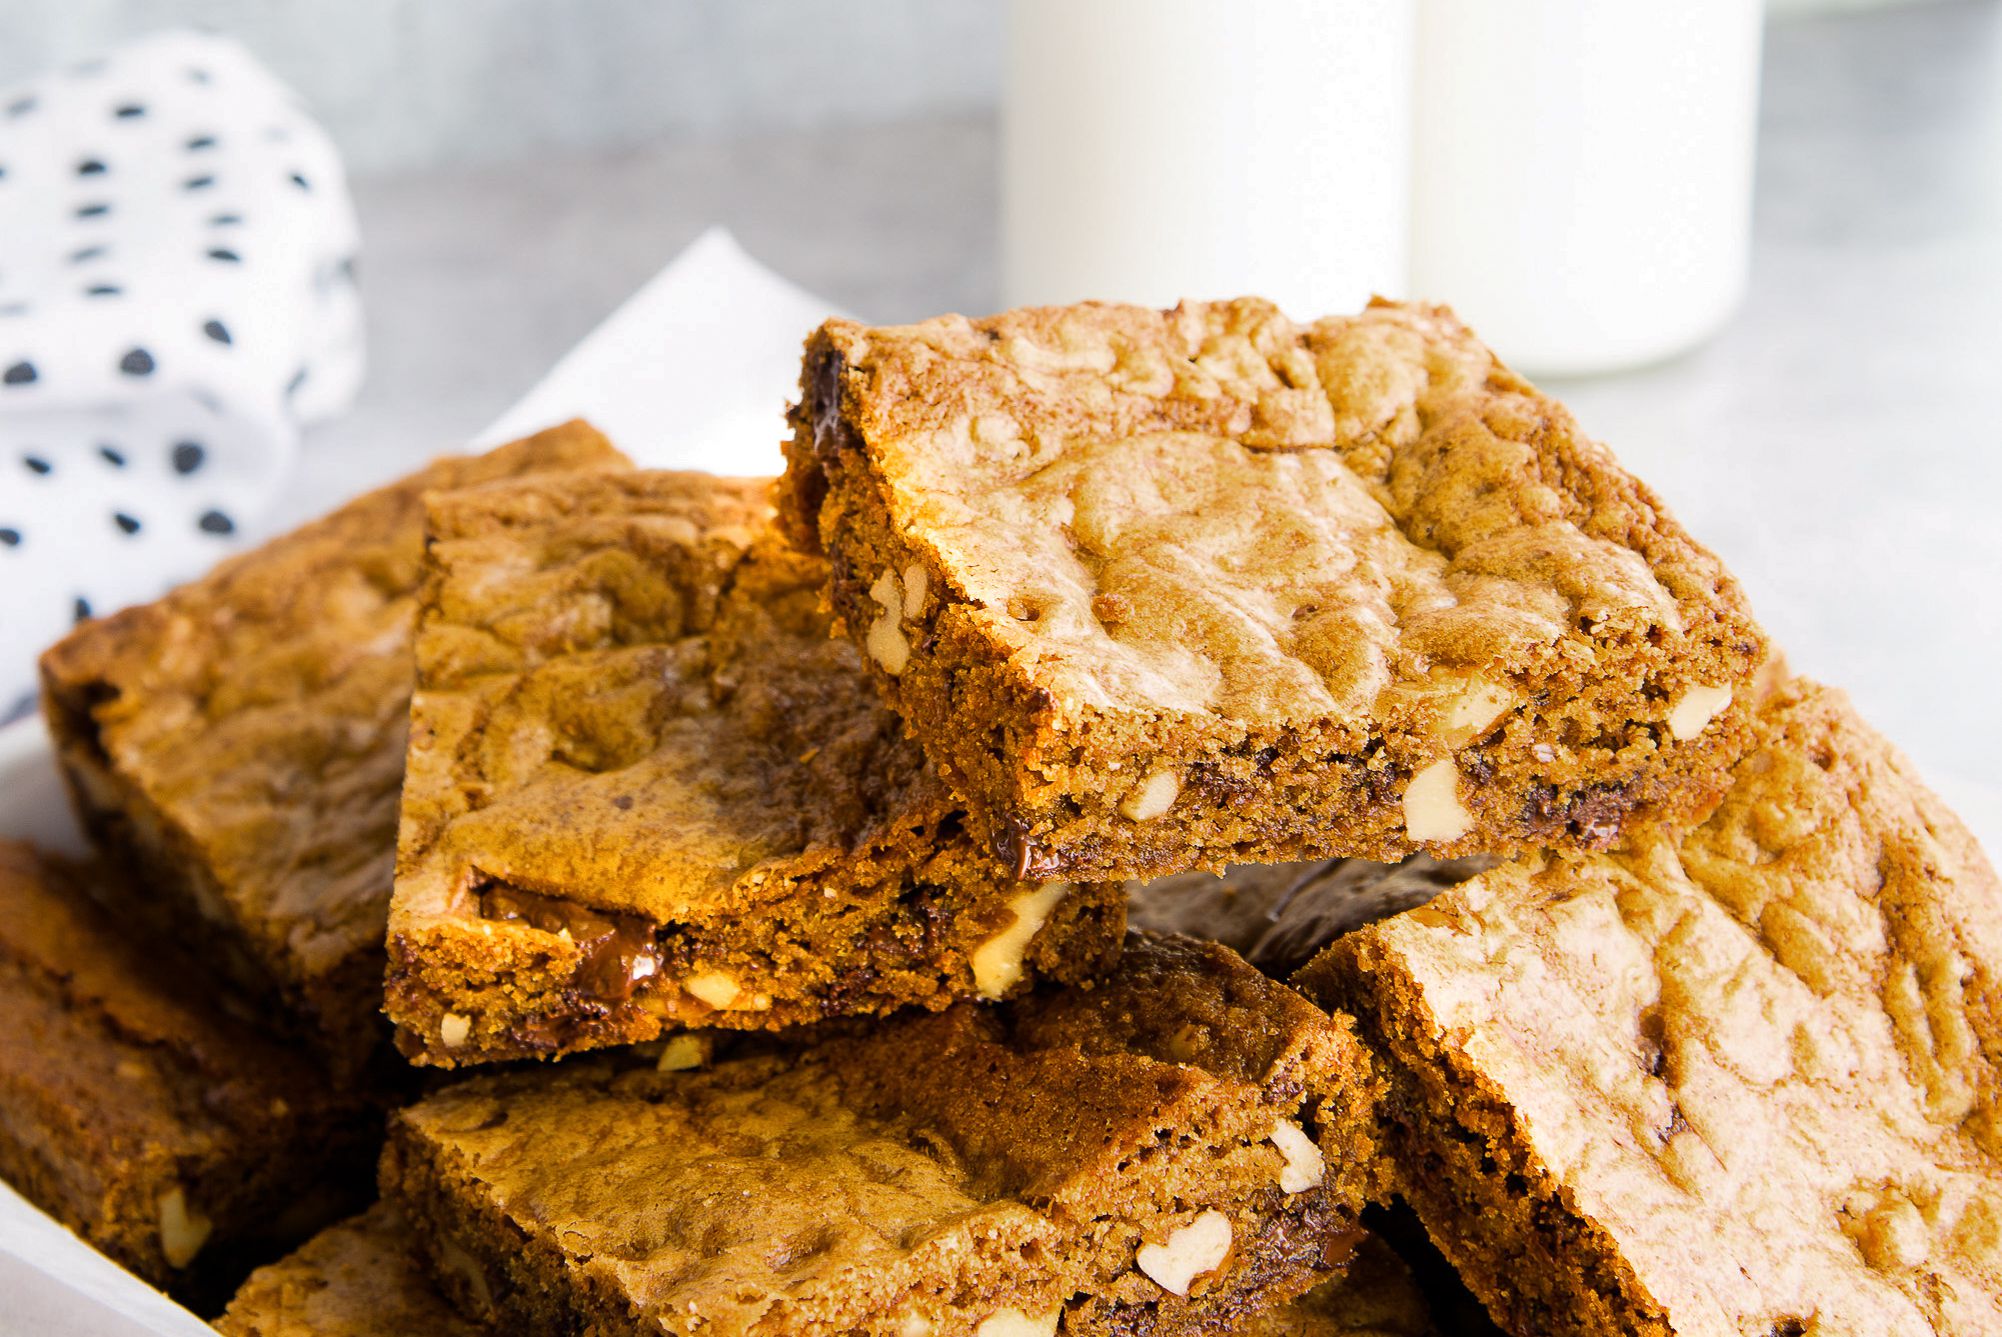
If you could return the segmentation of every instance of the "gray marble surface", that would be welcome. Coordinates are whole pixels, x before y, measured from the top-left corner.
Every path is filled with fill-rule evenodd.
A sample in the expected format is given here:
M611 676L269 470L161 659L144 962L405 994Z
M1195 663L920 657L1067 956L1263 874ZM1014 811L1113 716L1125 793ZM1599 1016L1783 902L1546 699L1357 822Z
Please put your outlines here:
M1935 775L2001 786L2002 648L2002 437L1995 406L2002 383L2002 2L1973 0L1873 14L1778 21L1769 34L1751 296L1730 329L1696 353L1638 373L1552 385L1740 574L1765 622L1799 668L1850 688L1868 714ZM374 371L357 412L314 436L286 513L299 517L461 439L493 417L617 302L710 223L724 223L764 262L858 314L883 321L992 308L995 289L994 124L977 118L921 120L872 129L673 142L604 156L562 156L524 168L360 179Z

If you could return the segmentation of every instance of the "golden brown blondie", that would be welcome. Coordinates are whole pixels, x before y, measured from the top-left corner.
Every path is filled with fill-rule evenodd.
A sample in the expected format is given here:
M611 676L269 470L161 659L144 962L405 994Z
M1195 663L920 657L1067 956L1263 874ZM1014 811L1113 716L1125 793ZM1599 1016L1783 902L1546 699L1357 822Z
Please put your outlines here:
M1734 580L1564 409L1503 366L1447 310L1377 302L1359 316L1295 325L1268 303L1249 299L1154 310L1094 303L880 329L831 320L808 341L781 508L796 542L831 559L833 603L890 699L970 809L978 835L1027 877L1135 876L1335 855L1376 859L1610 845L1633 820L1699 817L1715 800L1746 735L1743 693L1764 644Z
M1506 1328L1543 1333L1967 1333L2002 1331L2002 886L1970 835L1838 693L1796 679L1761 707L1754 743L1719 810L1694 830L1635 832L1620 853L1514 861L1340 941L1298 977L1309 993L1354 1007L1364 1034L1391 1062L1390 1139L1403 1187L1435 1241Z
M692 1027L772 1029L831 1017L1010 995L1038 977L1082 980L1108 967L1123 933L1123 898L1116 884L1019 883L964 831L961 809L878 698L850 645L832 637L820 601L826 564L791 550L771 527L767 481L648 471L604 471L435 496L389 951L387 1007L406 1055L437 1066L571 1052Z
M288 1257L259 1269L246 1280L214 1327L225 1337L497 1337L495 1330L461 1316L435 1287L412 1254L406 1230L391 1208L379 1203L361 1215L324 1230Z
M445 459L239 557L157 601L82 625L43 656L44 709L75 804L94 839L139 869L141 894L112 907L164 940L187 943L245 985L279 1000L345 1064L357 1067L380 1042L382 952L411 681L411 643L423 546L423 493L551 469L599 466L622 460L595 430L574 422L476 457Z
M1222 1330L1337 1271L1361 1237L1356 1213L1380 1185L1375 1104L1381 1088L1345 1019L1333 1019L1216 944L1144 936L1130 941L1114 974L1095 987L1043 986L1008 1003L899 1014L795 1050L730 1056L706 1071L661 1071L594 1059L458 1083L395 1116L382 1181L440 1281L465 1310L518 1330L617 1333L951 1334L1158 1333Z
M251 1019L256 1010L170 944L135 936L92 903L85 889L118 876L113 870L76 865L16 841L0 842L0 1178L118 1262L198 1308L220 1303L246 1267L354 1206L381 1135L381 1112L334 1088L319 1064L262 1032Z

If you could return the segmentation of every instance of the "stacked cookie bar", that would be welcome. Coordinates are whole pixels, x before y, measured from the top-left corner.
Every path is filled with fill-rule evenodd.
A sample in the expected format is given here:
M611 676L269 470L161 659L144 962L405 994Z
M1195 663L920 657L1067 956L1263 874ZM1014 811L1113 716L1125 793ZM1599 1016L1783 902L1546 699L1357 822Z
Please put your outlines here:
M118 916L209 957L153 985L163 995L228 999L251 1044L298 1040L250 1096L329 1115L379 1160L380 1202L248 1277L218 1322L225 1333L1407 1334L1471 1330L1455 1286L1510 1332L1977 1332L2002 1323L1995 1098L2002 891L1975 843L1837 693L1785 674L1728 574L1609 453L1442 310L1389 304L1303 326L1251 299L1154 311L1096 304L880 329L835 320L809 339L782 480L637 470L580 423L406 480L150 606L81 629L45 658L48 714L82 812L119 870L86 874L19 853L38 884L85 877ZM66 1140L0 1120L0 1170L109 1250L179 1285L192 1214L224 1238L281 1236L198 1183L224 1147L248 1187L288 1173L304 1133L251 1138L164 1098L129 1141L167 1150L119 1160L117 1130ZM57 935L13 947L22 991L113 1069L132 1037ZM198 1091L199 1055L150 1047L145 1090ZM46 1043L0 1054L0 1090L53 1084Z

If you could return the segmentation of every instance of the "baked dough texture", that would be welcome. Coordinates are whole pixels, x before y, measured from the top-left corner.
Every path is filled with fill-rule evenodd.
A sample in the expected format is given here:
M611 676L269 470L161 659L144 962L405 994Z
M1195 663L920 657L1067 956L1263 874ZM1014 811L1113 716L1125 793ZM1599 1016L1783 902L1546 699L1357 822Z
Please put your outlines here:
M71 794L93 840L139 870L141 894L112 907L162 940L180 942L283 1007L272 1019L290 1022L347 1067L358 1070L381 1045L382 956L412 677L411 645L422 560L424 492L546 470L597 467L624 461L600 435L583 423L571 423L475 457L447 458L219 566L157 601L85 623L42 656L43 706Z
M389 953L387 1007L405 1055L436 1066L567 1053L693 1027L769 1030L839 1016L1006 996L1041 978L1085 980L1109 967L1123 932L1123 891L1115 884L1021 883L966 833L962 809L879 698L847 641L834 639L821 604L826 563L791 550L771 527L767 480L722 480L708 474L600 470L434 496Z
M1380 1086L1346 1020L1332 1018L1214 943L1136 936L1112 976L1094 988L1044 987L998 1006L965 1003L941 1013L907 1012L797 1048L740 1053L701 1071L661 1071L603 1059L459 1082L396 1116L383 1166L383 1190L411 1222L417 1246L460 1306L515 1330L725 1334L966 1333L1158 1333L1236 1330L1237 1320L1298 1295L1338 1269L1362 1237L1355 1214L1381 1187L1374 1139Z
M1377 302L1360 314L1296 325L1267 302L1248 299L1156 310L1094 303L883 328L831 320L808 341L781 506L794 541L831 559L833 604L911 730L969 805L978 835L1028 876L1134 876L1341 855L1393 861L1419 849L1445 856L1549 847L1605 848L1632 823L1702 816L1746 740L1745 690L1764 646L1735 580L1557 403L1508 370L1446 309Z
M1636 832L1620 853L1522 860L1481 875L1418 908L1345 937L1298 977L1311 996L1350 1006L1392 1069L1391 1146L1403 1187L1441 1249L1506 1327L1537 1332L1928 1334L2002 1331L2002 1143L1996 1118L2002 1045L2002 887L1973 838L1839 692L1795 679L1761 707L1754 742L1720 808L1693 830Z

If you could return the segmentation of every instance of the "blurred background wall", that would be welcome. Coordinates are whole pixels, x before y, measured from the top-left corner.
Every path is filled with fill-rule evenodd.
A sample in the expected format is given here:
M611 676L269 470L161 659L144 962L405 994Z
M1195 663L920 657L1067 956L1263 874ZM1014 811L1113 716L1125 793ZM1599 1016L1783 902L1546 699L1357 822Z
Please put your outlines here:
M806 0L345 0L65 0L0 5L0 85L82 57L122 39L182 23L235 33L305 96L358 172L502 162L545 148L619 147L663 136L876 123L991 106L999 92L1004 7L1000 0L868 0L860 5ZM1769 0L1774 12L1875 7L1900 0ZM514 79L519 96L500 103L483 93L501 79Z
M991 105L999 87L1003 7L998 0L869 0L861 5L797 0L345 0L65 0L0 5L0 86L130 37L176 25L207 26L237 35L306 98L358 172L505 161L541 148L616 147L665 135L871 123ZM487 95L497 80L513 80L519 95L503 102Z

